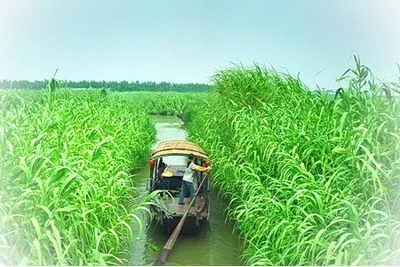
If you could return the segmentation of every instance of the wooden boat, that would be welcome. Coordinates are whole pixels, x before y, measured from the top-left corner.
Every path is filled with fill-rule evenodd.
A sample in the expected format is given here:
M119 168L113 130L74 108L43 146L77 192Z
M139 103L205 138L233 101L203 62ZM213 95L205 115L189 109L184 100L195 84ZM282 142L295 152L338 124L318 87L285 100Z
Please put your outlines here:
M166 141L159 144L154 151L150 161L149 194L155 190L164 190L156 196L157 207L152 207L152 211L155 216L156 221L160 226L163 232L168 233L173 231L185 212L189 208L190 198L189 191L185 196L184 205L179 205L178 200L182 185L182 179L186 169L188 160L188 155L193 154L196 158L195 164L202 166L209 165L208 156L202 148L192 142L178 140L180 141ZM182 229L182 233L193 233L198 232L202 225L208 221L210 212L209 183L207 179L199 191L199 193L195 200L196 206L190 208L188 216ZM194 182L196 190L206 173L197 172L197 176ZM182 162L178 163L168 164L168 157L175 157L180 155Z

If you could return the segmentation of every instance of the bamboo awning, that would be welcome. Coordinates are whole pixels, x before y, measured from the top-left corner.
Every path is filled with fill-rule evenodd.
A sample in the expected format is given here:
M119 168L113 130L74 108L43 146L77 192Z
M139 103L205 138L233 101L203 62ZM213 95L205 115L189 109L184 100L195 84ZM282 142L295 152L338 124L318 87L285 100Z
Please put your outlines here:
M152 155L152 158L156 158L164 156L173 155L185 155L187 156L191 154L195 155L195 156L203 159L207 159L209 157L208 156L202 148L195 144L191 142L182 140L173 140L169 141L165 141L160 143L156 148Z

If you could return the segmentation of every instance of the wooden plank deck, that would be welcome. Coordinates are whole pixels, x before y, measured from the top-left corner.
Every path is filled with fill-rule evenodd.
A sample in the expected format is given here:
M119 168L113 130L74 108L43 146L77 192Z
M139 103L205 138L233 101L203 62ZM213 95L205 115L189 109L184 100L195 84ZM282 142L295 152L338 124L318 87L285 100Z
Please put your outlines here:
M184 205L179 205L178 202L179 197L175 197L173 198L174 199L170 198L164 200L164 204L165 204L167 209L172 213L179 216L182 216L185 212L189 205L190 201L190 197L185 197L184 201ZM202 212L207 209L205 209L205 203L204 199L199 196L195 199L197 206L195 207L191 207L188 215L191 216L197 216L197 212Z

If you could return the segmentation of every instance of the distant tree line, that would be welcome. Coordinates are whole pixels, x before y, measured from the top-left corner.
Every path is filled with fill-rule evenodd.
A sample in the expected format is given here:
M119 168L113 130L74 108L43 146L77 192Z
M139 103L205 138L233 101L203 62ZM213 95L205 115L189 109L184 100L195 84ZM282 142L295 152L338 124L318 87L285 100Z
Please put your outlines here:
M183 92L207 92L211 91L211 86L207 84L193 83L186 83L182 84L166 82L162 82L158 83L154 82L143 82L135 81L137 82L119 81L121 82L113 81L89 81L85 80L81 81L64 81L60 80L60 87L64 88L77 89L93 88L96 89L107 89L113 91L123 92L130 91L149 91L164 92L168 91ZM44 89L49 80L38 81L18 80L4 80L0 80L0 89Z

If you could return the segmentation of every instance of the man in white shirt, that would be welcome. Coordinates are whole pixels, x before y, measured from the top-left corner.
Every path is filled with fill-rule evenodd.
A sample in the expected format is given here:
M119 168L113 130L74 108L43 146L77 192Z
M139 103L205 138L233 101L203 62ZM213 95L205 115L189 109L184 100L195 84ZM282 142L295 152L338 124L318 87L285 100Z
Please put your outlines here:
M182 182L181 192L180 193L178 202L179 206L184 204L184 197L186 190L189 190L191 197L191 199L195 196L195 191L193 182L195 177L195 171L203 172L211 170L211 167L205 167L199 166L194 163L196 159L194 155L191 154L188 156L189 160L188 165L183 177ZM192 206L196 206L196 205L195 201Z

